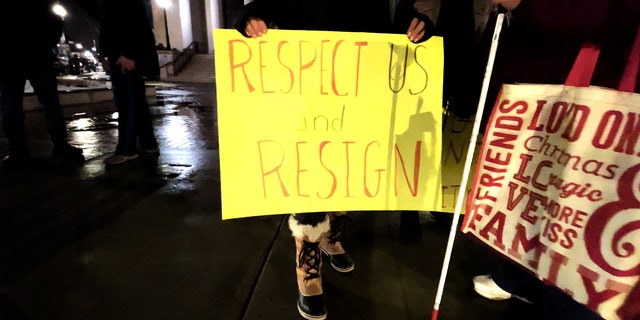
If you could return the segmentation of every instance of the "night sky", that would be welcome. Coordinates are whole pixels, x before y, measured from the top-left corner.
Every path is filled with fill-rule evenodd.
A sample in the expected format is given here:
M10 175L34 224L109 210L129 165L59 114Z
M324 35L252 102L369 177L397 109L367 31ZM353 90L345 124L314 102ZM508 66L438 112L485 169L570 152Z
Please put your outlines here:
M70 41L82 43L85 48L88 49L93 46L93 40L98 41L99 30L97 18L99 14L99 10L100 0L59 0L59 2L67 11L64 28L66 39Z

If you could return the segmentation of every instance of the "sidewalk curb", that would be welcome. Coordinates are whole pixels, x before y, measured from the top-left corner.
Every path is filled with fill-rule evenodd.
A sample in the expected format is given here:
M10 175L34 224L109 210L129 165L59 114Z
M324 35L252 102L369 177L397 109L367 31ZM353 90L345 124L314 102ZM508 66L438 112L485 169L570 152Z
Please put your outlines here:
M60 102L63 107L70 106L92 104L113 100L111 89L104 87L87 88L77 87L76 88L59 90L59 94ZM32 92L25 92L25 96L23 102L24 111L38 111L43 109L38 101L36 95ZM147 85L146 90L146 96L148 97L156 95L156 86Z

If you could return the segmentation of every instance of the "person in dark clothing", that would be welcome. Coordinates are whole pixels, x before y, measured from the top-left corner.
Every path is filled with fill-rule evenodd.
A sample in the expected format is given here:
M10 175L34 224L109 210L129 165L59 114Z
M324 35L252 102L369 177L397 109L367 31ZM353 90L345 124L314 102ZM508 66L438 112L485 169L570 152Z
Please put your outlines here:
M17 299L6 289L0 287L0 319L7 320L27 320L29 319L26 315L25 311Z
M78 55L79 54L73 54L73 55L70 60L70 67L71 65L70 71L71 69L70 74L75 75L80 75L81 73L81 61Z
M119 113L118 124L118 143L114 154L103 161L109 165L120 164L138 157L138 144L142 153L155 154L159 151L153 128L151 116L145 93L145 67L152 65L158 59L155 47L155 39L145 4L142 0L105 0L103 4L102 16L100 20L100 43L101 51L108 61L115 104Z
M29 81L43 109L47 131L53 144L52 158L57 163L65 166L82 164L84 160L82 149L70 146L67 140L67 129L63 111L58 95L57 72L53 64L57 60L54 50L62 34L63 21L52 10L52 1L44 0L32 1L4 1L0 6L0 31L4 42L11 45L0 50L0 113L4 132L9 144L8 155L2 159L2 167L11 168L24 168L29 158L28 142L25 131L25 117L23 109L23 103L26 81Z
M405 33L410 41L419 42L426 40L433 34L433 26L429 19L415 10L412 1L399 1L397 5L390 8L388 1L317 1L255 0L245 6L234 27L245 37L259 38L271 28L294 30L315 30L361 32L390 32ZM296 269L298 289L297 309L305 319L326 319L327 311L323 297L321 270L322 260L322 252L328 256L332 266L336 271L345 273L353 270L355 265L352 258L346 253L341 243L343 225L346 212L293 213L288 220L296 246ZM368 7L368 15L361 14L364 6Z
M480 129L484 132L502 84L515 83L564 84L580 49L586 41L600 46L600 54L592 80L591 85L613 88L617 88L640 21L640 2L632 0L583 0L579 1L537 0L491 0L494 4L503 6L510 11L504 26L495 60L494 68ZM483 297L494 300L503 300L516 297L535 304L540 304L538 319L601 319L600 316L558 289L541 281L527 271L505 259L501 266L490 274L473 277L474 289ZM487 27L487 42L489 42L495 21Z
M443 37L444 52L443 107L446 116L454 116L466 119L472 117L475 113L481 89L482 78L484 70L482 69L484 62L480 54L480 44L476 36L477 28L473 12L483 10L476 4L477 0L463 0L455 2L439 0L439 6L431 9L438 9L437 16L435 20L435 35Z
M582 45L587 41L600 45L601 51L591 85L616 88L620 79L636 30L634 26L637 22L640 3L632 0L583 0L579 1L525 0L504 0L508 3L517 3L509 13L509 18L505 23L501 37L488 94L481 129L485 127L502 83L528 83L563 84ZM488 27L485 43L489 43L493 27ZM502 0L493 0L494 3L502 3Z

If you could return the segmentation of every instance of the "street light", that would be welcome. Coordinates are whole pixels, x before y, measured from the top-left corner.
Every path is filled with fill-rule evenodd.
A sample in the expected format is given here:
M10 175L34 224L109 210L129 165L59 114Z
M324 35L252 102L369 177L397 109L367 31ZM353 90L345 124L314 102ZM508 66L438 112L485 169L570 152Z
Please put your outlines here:
M57 3L53 5L52 9L55 14L59 16L64 20L67 14L67 10L61 5L58 3Z
M169 32L167 20L167 14L166 9L170 7L171 7L171 0L156 0L157 4L162 8L163 8L166 39L166 48L167 50L171 50L171 46L169 36Z
M64 21L66 16L67 16L67 11L61 4L57 3L56 3L52 6L52 10L56 15L60 16L63 21ZM61 38L61 43L64 43L66 40L64 33L64 25L63 28Z
M61 59L64 63L70 61L70 52L65 35L65 28L64 24L65 18L68 13L66 9L57 1L51 8L54 14L58 15L62 20L63 22L60 39L56 49L56 53L57 57Z

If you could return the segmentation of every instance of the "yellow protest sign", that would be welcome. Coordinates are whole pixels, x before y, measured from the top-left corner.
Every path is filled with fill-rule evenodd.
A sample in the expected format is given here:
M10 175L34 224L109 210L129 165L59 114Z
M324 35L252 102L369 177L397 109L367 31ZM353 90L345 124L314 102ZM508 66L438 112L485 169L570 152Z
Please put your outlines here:
M286 213L353 210L435 210L441 207L440 164L441 152L443 51L441 38L433 37L424 43L413 44L403 35L314 31L271 30L259 39L245 38L235 30L215 29L214 34L215 62L223 219Z
M452 114L448 116L444 122L442 152L442 208L437 211L454 213L456 204L459 196L465 196L462 207L464 215L464 209L466 205L466 197L469 193L472 183L472 179L468 179L466 190L463 190L460 186L474 125L474 118L460 118ZM469 172L472 174L475 170L475 164L481 147L482 137L480 133L474 151L474 160L471 164Z

